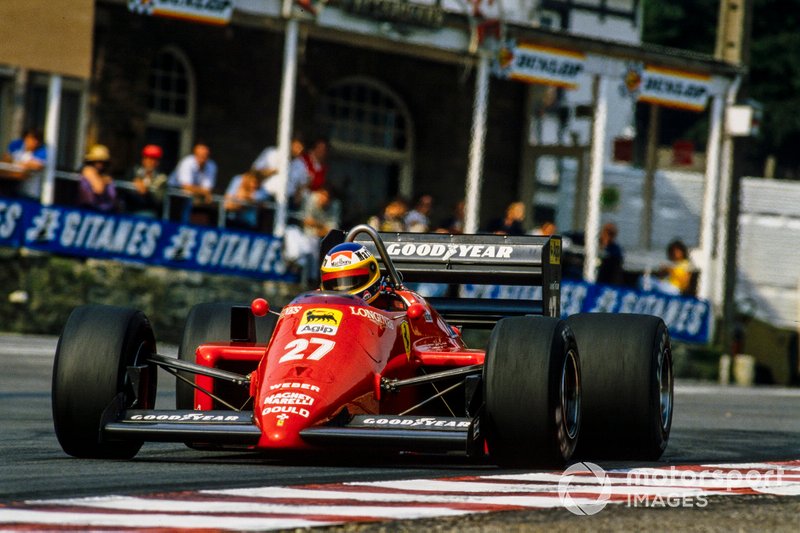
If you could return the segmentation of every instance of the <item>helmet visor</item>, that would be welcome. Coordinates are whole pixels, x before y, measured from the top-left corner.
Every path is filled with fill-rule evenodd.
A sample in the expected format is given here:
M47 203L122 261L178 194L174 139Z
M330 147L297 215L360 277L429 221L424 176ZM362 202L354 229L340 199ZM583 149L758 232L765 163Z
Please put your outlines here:
M356 289L364 287L371 279L371 271L367 268L363 268L346 271L335 272L327 273L323 273L321 277L321 284L323 289L337 291L352 291Z

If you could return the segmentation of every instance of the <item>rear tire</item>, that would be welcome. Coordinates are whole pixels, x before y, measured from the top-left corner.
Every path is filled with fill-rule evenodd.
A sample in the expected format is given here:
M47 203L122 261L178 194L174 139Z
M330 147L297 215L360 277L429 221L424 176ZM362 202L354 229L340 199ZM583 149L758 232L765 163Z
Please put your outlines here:
M100 305L85 305L77 308L70 314L59 340L55 356L52 385L52 408L55 432L59 442L67 454L83 458L109 458L126 459L134 457L142 445L143 441L116 441L103 439L102 428L106 422L115 419L125 408L153 409L155 405L157 378L157 367L150 363L142 373L138 399L127 371L128 366L143 365L145 358L157 350L151 324L142 312L131 309Z
M638 460L657 460L666 448L671 427L673 399L672 357L668 329L661 318L648 315L587 313L569 317L567 321L575 334L580 352L583 374L583 427L577 454L582 458L604 458Z
M484 367L484 388L485 410L481 426L486 436L491 457L501 464L511 466L562 466L572 455L580 432L581 368L575 339L566 322L554 318L540 317L515 317L500 320L494 327L488 345Z
M187 317L178 351L178 359L185 361L196 363L196 348L202 344L210 342L226 342L230 340L231 332L231 307L238 305L246 306L247 304L228 303L203 303L193 306ZM256 342L267 345L272 335L277 321L277 316L271 312L262 317L255 317L256 331ZM176 409L181 410L194 410L194 387L180 379L176 381ZM194 374L180 371L178 374L194 382Z

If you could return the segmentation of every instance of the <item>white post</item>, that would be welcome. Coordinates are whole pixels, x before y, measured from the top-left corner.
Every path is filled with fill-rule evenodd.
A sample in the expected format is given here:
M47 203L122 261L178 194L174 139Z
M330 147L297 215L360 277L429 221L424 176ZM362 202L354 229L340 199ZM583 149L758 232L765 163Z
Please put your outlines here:
M585 249L583 279L593 283L596 279L596 263L599 247L598 243L600 230L600 201L602 188L605 152L608 102L607 93L607 82L605 76L595 74L593 91L595 111L592 124L592 134L590 154L590 171L588 189L585 230Z
M23 132L25 115L25 101L28 78L28 70L23 68L17 68L15 74L14 80L12 113L11 126L12 135L15 136L19 135Z
M61 101L62 85L62 79L60 75L51 75L48 88L48 102L45 125L45 141L47 148L47 159L42 184L40 200L43 205L52 205L54 197L55 171L57 158L59 123Z
M472 131L466 187L465 208L465 233L476 233L478 229L478 219L480 208L480 196L486 132L486 119L489 95L490 75L489 54L481 53L478 59L478 66L476 74L476 84L474 98Z
M717 231L716 261L714 263L714 284L712 292L713 303L718 306L722 306L725 296L725 274L728 239L728 220L730 216L730 198L732 182L733 162L733 137L726 133L722 137L722 147L720 157L719 179L720 183L718 192L719 200L717 220L719 221ZM737 76L729 86L726 93L726 109L736 103L736 97L741 81L741 76Z
M290 150L293 123L297 66L297 47L299 28L299 23L295 18L287 19L284 48L283 72L278 123L278 154L279 162L277 178L278 184L276 201L277 205L275 216L273 233L277 236L283 236L286 227L288 198L287 197L287 189L290 159L291 155Z
M710 132L706 150L706 161L705 182L700 233L700 256L699 265L700 271L698 296L703 299L707 299L711 296L712 282L712 259L714 243L714 225L717 214L716 209L717 196L719 183L720 149L724 112L724 99L720 96L714 96L712 102Z

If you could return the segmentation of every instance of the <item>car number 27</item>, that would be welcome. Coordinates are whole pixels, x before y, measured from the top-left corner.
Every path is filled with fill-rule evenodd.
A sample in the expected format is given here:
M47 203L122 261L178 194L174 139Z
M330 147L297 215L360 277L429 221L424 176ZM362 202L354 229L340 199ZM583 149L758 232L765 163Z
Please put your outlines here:
M279 363L283 363L288 361L304 359L313 360L319 360L325 355L333 349L335 345L335 341L322 338L313 337L309 339L300 338L290 341L285 347L286 353L279 359ZM317 345L312 351L307 354L310 345Z

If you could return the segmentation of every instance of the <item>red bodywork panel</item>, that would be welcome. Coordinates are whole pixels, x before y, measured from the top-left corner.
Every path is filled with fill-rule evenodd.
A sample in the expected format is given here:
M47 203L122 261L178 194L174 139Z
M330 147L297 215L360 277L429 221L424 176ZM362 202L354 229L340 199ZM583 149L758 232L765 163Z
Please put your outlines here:
M346 406L349 414L394 414L418 402L417 392L412 387L396 393L376 395L376 383L381 377L403 379L418 375L420 366L457 367L484 363L484 351L467 349L458 331L450 326L418 294L403 290L393 296L395 310L386 311L369 305L359 298L319 292L304 293L283 308L268 346L244 343L207 343L197 348L197 363L215 368L223 361L252 361L257 368L251 375L254 422L261 430L261 438L256 447L298 449L309 447L298 434L302 429L328 421ZM212 408L212 399L203 392L195 391L195 409L207 410ZM197 385L213 392L213 378L197 376ZM423 312L417 308L410 319L405 309L413 304L423 305Z

